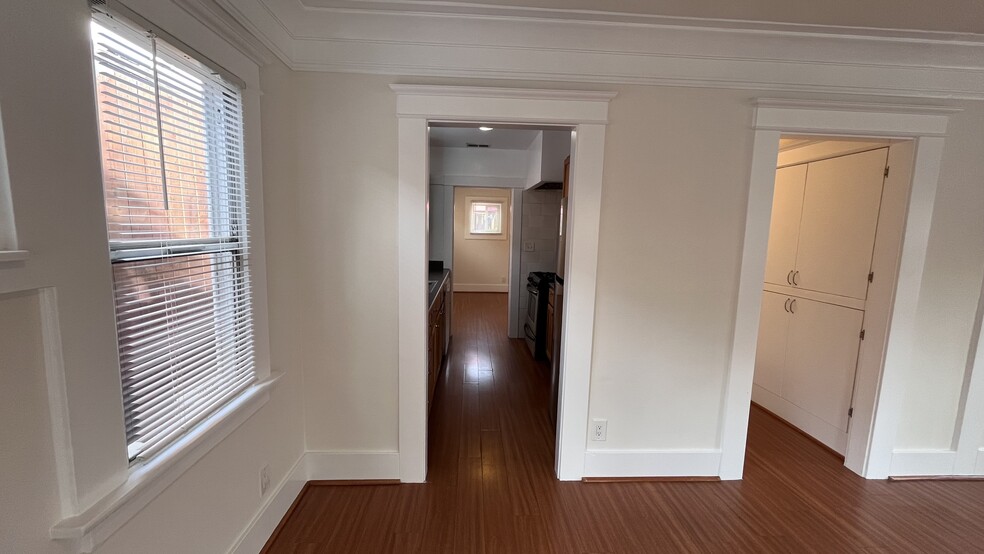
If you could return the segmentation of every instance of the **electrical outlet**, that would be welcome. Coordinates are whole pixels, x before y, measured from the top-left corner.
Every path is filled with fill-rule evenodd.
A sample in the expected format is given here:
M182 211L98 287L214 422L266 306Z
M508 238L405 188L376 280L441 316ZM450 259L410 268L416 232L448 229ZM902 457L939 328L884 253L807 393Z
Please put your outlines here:
M607 419L592 419L591 434L591 440L596 441L607 441Z
M522 242L523 246L523 251L526 252L531 252L535 251L535 241L533 240L526 240Z
M260 471L259 477L260 493L261 497L265 496L270 484L270 469L269 465L264 465Z

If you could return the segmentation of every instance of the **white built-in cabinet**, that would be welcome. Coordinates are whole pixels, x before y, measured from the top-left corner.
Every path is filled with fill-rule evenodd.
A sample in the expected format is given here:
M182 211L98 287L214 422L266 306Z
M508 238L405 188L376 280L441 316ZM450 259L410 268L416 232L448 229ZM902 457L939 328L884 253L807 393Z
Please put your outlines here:
M753 400L843 455L846 450L859 350L863 335L864 310L888 152L888 147L780 168L777 172L764 287L754 382Z

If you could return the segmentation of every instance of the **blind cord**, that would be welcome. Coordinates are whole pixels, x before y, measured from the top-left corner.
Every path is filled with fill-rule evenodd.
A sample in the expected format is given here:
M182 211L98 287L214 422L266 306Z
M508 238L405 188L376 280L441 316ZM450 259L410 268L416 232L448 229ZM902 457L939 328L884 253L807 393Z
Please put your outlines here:
M169 206L168 189L165 165L165 159L163 139L163 126L161 112L161 107L160 90L158 72L157 37L153 32L149 32L149 36L151 41L151 52L152 58L151 62L154 88L158 143L158 147L160 160L163 203L164 210L168 210Z

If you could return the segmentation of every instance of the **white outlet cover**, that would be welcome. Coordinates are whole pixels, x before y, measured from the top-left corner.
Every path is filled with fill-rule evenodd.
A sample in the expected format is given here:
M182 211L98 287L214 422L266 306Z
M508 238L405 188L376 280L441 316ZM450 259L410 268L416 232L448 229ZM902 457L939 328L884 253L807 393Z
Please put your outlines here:
M527 241L523 241L523 251L527 252L531 252L535 251L535 241L533 240L525 240Z
M592 419L592 422L590 432L590 439L593 441L607 441L607 419Z

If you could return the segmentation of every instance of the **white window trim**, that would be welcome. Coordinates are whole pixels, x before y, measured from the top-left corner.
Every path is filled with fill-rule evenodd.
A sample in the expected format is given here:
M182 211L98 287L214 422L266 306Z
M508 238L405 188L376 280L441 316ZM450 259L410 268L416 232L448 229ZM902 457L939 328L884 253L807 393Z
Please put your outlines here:
M269 400L271 388L284 376L281 371L253 385L180 439L148 461L132 467L125 482L81 514L61 520L50 529L50 536L54 539L65 539L73 541L77 552L89 553L123 526L185 472L234 431Z
M129 466L122 449L120 470L100 483L83 486L77 478L83 468L90 469L96 461L80 455L73 445L91 438L103 442L108 435L124 436L123 420L118 427L99 427L94 437L73 435L68 407L78 401L83 406L87 391L72 385L74 381L67 378L63 361L58 310L54 288L43 288L44 281L26 267L11 267L14 278L11 287L0 287L0 292L42 290L46 374L62 516L49 530L50 538L66 541L73 552L91 552L112 535L267 403L273 388L284 373L271 371L270 359L262 175L259 69L258 61L238 50L226 50L227 45L236 46L213 27L208 28L215 34L201 33L202 22L186 12L174 12L172 3L153 0L126 0L127 6L113 1L111 8L126 18L142 24L148 20L166 22L169 32L161 34L173 38L226 70L243 83L244 159L247 173L246 193L250 208L247 216L251 235L250 246L256 382L185 436L147 462ZM140 11L138 16L130 6Z
M468 233L463 237L467 240L507 240L509 236L509 199L505 197L484 197L466 196L465 203L467 207L468 227ZM472 219L473 215L472 208L474 203L498 204L501 206L500 224L500 232L496 233L476 233L472 231Z

